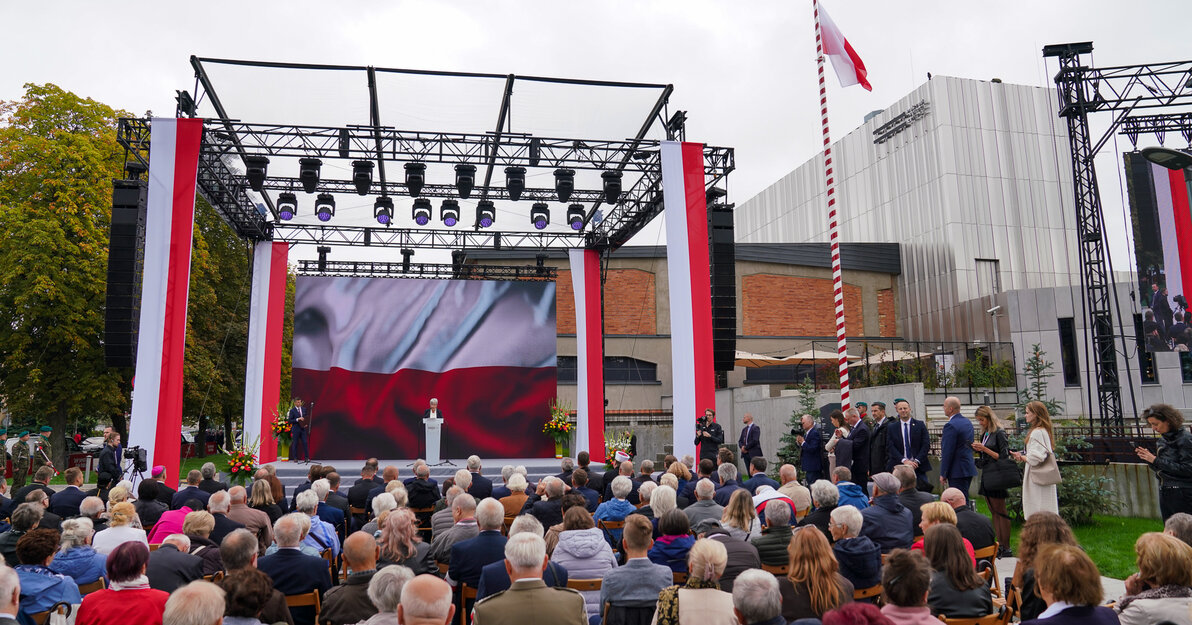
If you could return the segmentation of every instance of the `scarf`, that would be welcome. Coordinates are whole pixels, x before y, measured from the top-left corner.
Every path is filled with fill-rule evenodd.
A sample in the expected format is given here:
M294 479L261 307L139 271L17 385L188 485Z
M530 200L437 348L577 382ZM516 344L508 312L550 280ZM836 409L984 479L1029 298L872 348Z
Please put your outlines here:
M1124 612L1133 601L1143 599L1174 598L1185 598L1192 597L1192 588L1184 586L1171 584L1155 588L1151 588L1134 595L1125 596L1117 603L1118 613Z
M129 590L142 590L150 588L148 579L146 575L141 575L133 579L122 582L113 580L110 582L109 589L114 591Z

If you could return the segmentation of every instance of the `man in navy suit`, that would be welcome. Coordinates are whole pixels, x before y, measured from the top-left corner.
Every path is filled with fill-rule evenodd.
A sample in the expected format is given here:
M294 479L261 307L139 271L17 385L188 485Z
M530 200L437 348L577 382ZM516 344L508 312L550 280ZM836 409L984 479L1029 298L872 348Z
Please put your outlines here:
M851 428L847 438L852 444L852 460L851 467L852 481L858 485L864 490L869 474L869 461L870 431L860 414L859 410L851 406L845 414L845 419Z
M467 460L467 469L472 475L472 481L466 492L471 495L478 501L482 499L491 497L493 488L493 482L481 474L481 459L475 455L471 455Z
M778 490L780 485L765 474L768 464L764 457L759 456L752 459L749 465L750 478L744 482L743 487L747 489L751 495L755 494L758 487L765 485L771 486L774 490Z
M61 517L66 518L78 516L80 504L87 495L81 488L83 481L83 472L76 467L70 467L63 473L68 486L50 497L49 510Z
M273 582L274 588L286 595L302 594L314 591L324 594L331 586L330 572L326 561L320 557L304 555L300 550L302 524L297 512L280 518L275 525L275 539L279 548L276 553L259 558L257 568L269 575ZM295 625L315 625L315 616L313 607L295 608L290 609Z
M926 492L933 492L934 488L926 476L931 467L928 455L930 446L929 436L926 425L922 422L912 417L909 402L901 398L895 400L895 405L899 420L887 425L887 470L892 471L897 464L905 464L915 470L919 490Z
M190 470L186 480L187 486L176 492L172 498L171 505L171 510L177 510L184 506L186 502L192 499L197 499L206 507L210 494L198 488L198 485L202 478L200 470Z
M587 471L580 469L576 469L572 474L571 478L573 486L571 492L582 495L587 502L585 506L589 512L594 513L600 502L600 494L588 487L588 483L589 477Z
M482 570L487 564L504 560L504 550L507 540L501 533L504 516L504 507L499 501L490 498L481 501L478 505L475 513L479 534L474 538L455 543L451 548L451 558L447 581L458 588L461 583L473 589L479 586ZM459 606L469 613L472 607L472 600L465 606ZM455 592L457 606L460 594Z
M743 416L743 420L744 426L739 437L738 446L747 471L753 458L762 456L762 451L760 443L760 428L754 423L752 414L747 412Z
M801 448L800 466L805 473L807 483L811 484L822 479L822 466L821 451L823 447L822 437L818 425L811 415L803 415L801 419L804 434L796 439Z
M489 596L509 589L512 584L504 564L503 553L502 559L483 566L477 590L477 601ZM516 518L510 526L509 533L510 538L524 532L529 532L541 536L545 534L542 525L536 518L530 515L521 515ZM565 568L549 561L543 572L543 580L546 585L552 587L566 587L568 579L568 574Z
M941 436L940 483L945 488L951 487L956 488L964 494L967 502L969 499L969 491L972 479L977 474L973 452L971 448L974 436L972 422L961 414L961 401L955 397L947 397L943 403L944 414L950 418L943 428Z
M295 397L293 406L287 416L287 421L291 426L291 434L292 440L291 453L292 461L310 462L309 445L309 436L310 414L309 409L305 407L302 398Z
M317 510L316 514L319 518L333 527L341 540L345 537L345 528L344 524L345 518L343 511L326 503L326 499L331 490L329 481L323 477L313 482L310 490L318 497Z

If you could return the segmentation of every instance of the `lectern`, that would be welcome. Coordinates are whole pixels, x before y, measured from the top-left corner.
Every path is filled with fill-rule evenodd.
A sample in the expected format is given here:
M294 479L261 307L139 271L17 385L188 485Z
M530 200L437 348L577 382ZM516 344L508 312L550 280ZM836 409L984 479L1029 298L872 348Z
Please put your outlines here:
M443 419L439 418L422 418L425 428L425 436L426 462L431 465L437 464L441 461L440 456L440 447Z

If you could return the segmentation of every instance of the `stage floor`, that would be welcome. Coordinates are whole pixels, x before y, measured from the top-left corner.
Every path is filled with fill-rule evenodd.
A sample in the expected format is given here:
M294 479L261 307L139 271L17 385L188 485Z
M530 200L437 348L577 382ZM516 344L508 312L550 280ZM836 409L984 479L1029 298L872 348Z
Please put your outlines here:
M310 464L285 460L272 463L276 468L279 479L288 489L305 481L311 464L332 465L341 477L341 490L351 486L359 476L363 461L359 459L346 460L314 459ZM482 474L497 483L501 483L501 470L504 465L522 466L526 467L529 480L535 482L547 475L555 475L561 472L562 459L550 458L493 458L482 460ZM466 468L466 459L450 459L451 464L442 464L430 467L431 478L441 482L444 478L453 476L457 470ZM381 459L379 464L381 469L389 465L398 466L401 480L413 476L412 465L415 459ZM603 472L605 464L601 463L596 466Z

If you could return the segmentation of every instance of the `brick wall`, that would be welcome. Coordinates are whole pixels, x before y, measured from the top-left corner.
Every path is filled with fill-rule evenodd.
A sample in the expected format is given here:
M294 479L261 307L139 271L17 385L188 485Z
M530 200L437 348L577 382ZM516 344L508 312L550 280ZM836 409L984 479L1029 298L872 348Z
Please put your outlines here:
M749 336L836 336L832 280L767 274L753 274L742 277L742 298L741 309L743 334ZM846 330L849 335L865 335L862 320L862 299L860 287L844 283Z
M605 333L609 335L652 335L657 333L655 274L637 269L611 269L607 273L604 289ZM558 272L556 304L557 330L558 334L572 334L576 333L574 296L570 271L561 268Z
M896 317L896 310L893 289L880 289L877 293L879 335L883 337L895 337L898 335Z

